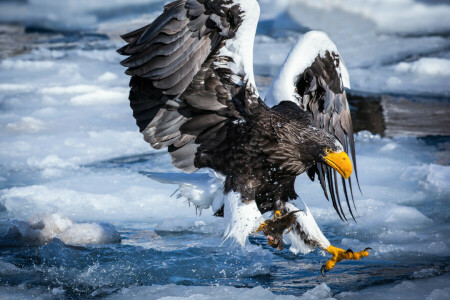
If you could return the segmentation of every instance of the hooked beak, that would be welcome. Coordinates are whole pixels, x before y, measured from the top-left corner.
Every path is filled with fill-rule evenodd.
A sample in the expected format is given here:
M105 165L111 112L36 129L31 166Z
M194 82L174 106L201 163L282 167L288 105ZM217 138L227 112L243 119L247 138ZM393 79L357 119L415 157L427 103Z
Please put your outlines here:
M335 169L344 179L348 179L352 173L353 167L352 168L352 163L348 155L343 151L339 152L340 153L332 152L330 153L325 156L324 157L328 165Z

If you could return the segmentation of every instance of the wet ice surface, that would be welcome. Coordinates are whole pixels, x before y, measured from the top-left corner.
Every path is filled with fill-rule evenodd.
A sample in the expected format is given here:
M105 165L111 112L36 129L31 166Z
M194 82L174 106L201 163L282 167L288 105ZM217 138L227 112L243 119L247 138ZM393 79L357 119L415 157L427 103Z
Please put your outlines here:
M43 299L108 297L112 299L143 299L167 297L182 297L194 299L291 299L295 296L304 299L350 299L395 297L413 299L446 299L449 294L449 189L450 171L448 161L449 137L405 137L385 138L362 131L357 137L358 167L363 195L356 192L357 222L340 222L331 205L325 200L318 184L301 175L296 182L296 189L311 210L325 234L334 245L358 250L371 246L375 251L362 261L342 262L323 279L319 274L320 266L328 259L319 252L295 256L287 250L274 251L261 236L252 237L244 249L228 242L221 246L224 223L204 210L201 216L183 200L171 196L177 187L152 181L142 172L176 172L167 153L150 150L137 131L127 102L128 82L114 50L122 44L116 35L153 20L164 1L82 1L67 0L56 6L53 1L3 1L0 5L0 19L4 21L14 14L36 40L31 52L0 61L0 298L15 299L39 298ZM294 42L308 28L324 30L334 39L349 69L353 87L376 98L386 92L415 97L426 96L421 101L448 104L449 88L448 64L450 59L447 18L439 18L450 9L441 3L400 1L390 10L393 16L370 6L360 7L353 1L340 1L331 11L324 6L327 1L287 1L262 1L262 15L255 52L256 69L262 94ZM396 18L394 13L408 8L417 22Z

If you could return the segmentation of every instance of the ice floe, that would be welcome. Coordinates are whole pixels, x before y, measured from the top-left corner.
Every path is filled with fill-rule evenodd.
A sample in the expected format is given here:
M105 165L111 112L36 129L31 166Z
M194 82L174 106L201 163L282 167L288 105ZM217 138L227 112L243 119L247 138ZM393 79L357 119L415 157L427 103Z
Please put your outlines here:
M85 223L76 223L70 219L55 213L44 215L39 217L35 216L28 221L8 220L0 221L0 246L34 246L44 244L55 238L59 239L66 244L71 245L101 244L116 243L120 242L121 238L119 234L116 230L113 225L109 224Z

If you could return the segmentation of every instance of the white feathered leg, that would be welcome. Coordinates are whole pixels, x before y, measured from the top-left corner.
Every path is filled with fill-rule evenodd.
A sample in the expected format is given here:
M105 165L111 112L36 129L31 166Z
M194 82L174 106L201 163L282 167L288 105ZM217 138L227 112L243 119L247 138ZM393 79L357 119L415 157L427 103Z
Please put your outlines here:
M296 222L292 225L292 229L289 233L285 234L287 238L291 243L290 251L295 254L300 253L306 254L318 248L325 250L330 246L330 242L328 240L324 235L318 226L315 220L307 206L303 202L304 209L296 213ZM287 213L298 210L300 209L291 203L286 203L285 206Z
M248 236L257 229L264 220L259 210L258 209L255 201L251 201L246 204L242 202L241 194L234 192L230 192L225 196L224 203L224 216L226 224L226 228L224 236L225 240L233 238L243 246L244 246Z

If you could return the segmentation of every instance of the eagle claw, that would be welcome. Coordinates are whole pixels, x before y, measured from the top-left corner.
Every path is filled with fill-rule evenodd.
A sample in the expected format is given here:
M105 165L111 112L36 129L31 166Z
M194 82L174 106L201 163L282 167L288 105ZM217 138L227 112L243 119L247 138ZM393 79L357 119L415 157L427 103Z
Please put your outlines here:
M372 250L372 248L367 248L362 251L358 252L353 252L351 249L345 250L330 245L326 250L331 254L334 256L326 262L321 268L321 272L322 276L325 276L325 271L329 271L335 267L336 263L338 263L343 260L359 260L360 258L368 256L369 254L368 250Z
M296 213L300 210L290 212L284 215L282 215L280 211L276 210L273 218L267 220L263 223L260 226L257 230L258 233L262 231L267 238L269 245L281 251L283 248L283 235L286 229L288 229L288 233L292 229L292 225L296 220L295 212Z

